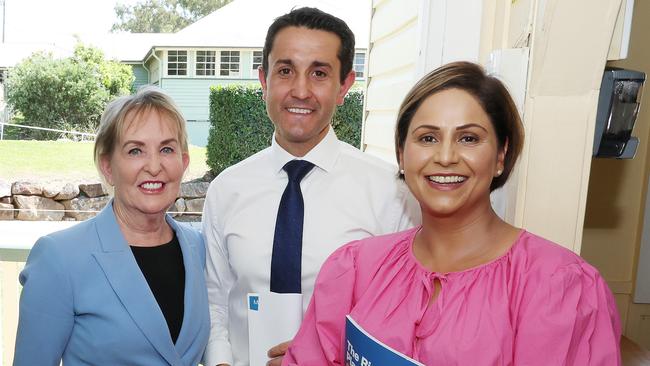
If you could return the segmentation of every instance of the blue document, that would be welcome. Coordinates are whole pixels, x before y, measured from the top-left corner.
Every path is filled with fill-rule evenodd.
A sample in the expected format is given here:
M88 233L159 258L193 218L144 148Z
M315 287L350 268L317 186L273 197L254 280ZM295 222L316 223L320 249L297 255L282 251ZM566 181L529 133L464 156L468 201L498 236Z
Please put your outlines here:
M346 366L413 366L413 365L426 366L425 365L389 347L378 340L368 333L362 328L348 315L346 318Z

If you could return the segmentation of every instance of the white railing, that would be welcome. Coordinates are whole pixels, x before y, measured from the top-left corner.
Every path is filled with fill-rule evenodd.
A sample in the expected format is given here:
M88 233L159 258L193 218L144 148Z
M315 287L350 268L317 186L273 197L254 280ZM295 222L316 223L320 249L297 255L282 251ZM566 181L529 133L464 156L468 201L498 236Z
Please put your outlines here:
M94 140L96 134L92 133L80 132L74 131L70 131L55 129L40 127L24 125L14 124L2 122L0 119L0 131L3 135L4 126L8 126L22 128L39 130L53 132L58 132L64 134L80 135L82 138L89 137L90 140ZM0 135L0 140L2 140L4 136Z

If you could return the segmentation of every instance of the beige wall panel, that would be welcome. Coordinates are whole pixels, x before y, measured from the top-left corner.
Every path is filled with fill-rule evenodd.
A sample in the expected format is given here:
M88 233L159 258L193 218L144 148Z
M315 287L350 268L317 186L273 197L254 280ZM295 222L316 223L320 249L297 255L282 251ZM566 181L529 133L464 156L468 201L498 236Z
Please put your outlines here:
M425 72L432 70L444 64L455 61L466 61L479 62L481 25L483 12L483 0L447 0L446 2L443 34L444 36L441 47L441 59L437 60L435 57L431 57L431 49L427 50L427 56L428 60ZM437 42L427 48L433 46L434 49L439 47ZM430 20L436 19L432 13ZM434 50L433 54L437 55L439 51ZM432 33L428 36L434 36Z
M650 165L648 142L650 138L650 93L643 93L642 105L633 133L640 141L635 159L627 160L594 159L592 163L585 217L583 241L581 255L599 269L608 282L623 281L634 283L638 258L644 212L644 205L647 194L647 184ZM637 70L650 73L650 49L647 45L647 38L650 33L650 2L636 0L635 4L629 52L626 60L609 63L609 65ZM647 332L645 338L650 337L650 330L641 325L650 323L650 305L632 304L630 296L626 297L626 304L621 304L616 297L620 312L631 306L626 321L626 336L650 349L650 344L644 339L643 330ZM613 285L612 290L617 291Z
M506 48L513 48L526 46L528 36L532 30L533 12L535 4L535 1L531 0L515 0L510 2L509 12L509 24L507 32Z
M611 227L595 228L587 226L593 224L594 219L593 210L595 209L590 202L590 194L587 201L587 213L585 219L585 227L583 233L582 247L580 254L591 264L595 266L608 281L632 281L633 277L633 265L630 260L635 257L636 250L636 233L634 230L627 232L621 228ZM611 207L613 211L610 219L614 222L618 221L630 215L620 215L625 207ZM603 211L603 215L599 218L605 218L606 215Z
M372 20L372 25L370 37L370 42L373 43L405 27L410 23L417 21L418 16L418 12L420 8L420 0L393 0L384 2L375 8Z
M507 48L505 41L507 29L509 25L506 20L509 16L510 2L503 0L485 0L483 3L483 11L481 25L481 34L479 56L479 62L482 64L487 64L490 54L493 50Z
M625 5L627 0L623 0L623 4L620 6L613 35L611 40L610 47L608 53L608 60L616 60L620 59L621 44L623 37L623 30L624 20L626 9Z
M650 350L650 304L639 304L629 303L629 310L627 316L625 335L629 338L643 347Z
M382 39L380 42L374 43L369 54L368 67L368 74L371 78L377 75L403 68L414 63L417 53L416 43L417 35L415 21L407 27L402 29L398 32L390 35L390 37Z
M622 0L621 5L617 19L615 31L612 38L608 55L608 60L617 60L626 59L628 56L630 42L631 28L634 12L633 10L637 5L634 0Z
M542 19L537 23L535 41L537 45L533 54L533 66L536 70L532 75L529 93L533 97L539 95L573 95L582 94L589 89L599 90L602 71L609 47L612 32L621 1L617 0L547 0Z
M372 78L368 85L366 95L366 104L365 108L367 111L382 110L391 110L396 112L404 97L413 85L414 81L414 64L410 67L406 68L397 73L381 77Z
M528 103L526 123L527 127L527 151L523 154L520 173L521 178L519 201L522 205L518 207L520 216L516 223L531 231L578 252L582 234L582 226L588 174L584 172L585 166L589 167L590 156L586 150L591 147L593 132L589 132L597 101L597 93L593 92L585 96L560 96L538 97Z
M640 137L640 142L635 159L629 160L594 159L592 164L585 218L582 255L602 272L606 279L613 281L632 281L634 274L634 266L638 252L641 228L640 221L643 216L643 206L646 177L647 151L650 122L650 113L642 108L633 134ZM643 103L650 104L650 95L645 94Z

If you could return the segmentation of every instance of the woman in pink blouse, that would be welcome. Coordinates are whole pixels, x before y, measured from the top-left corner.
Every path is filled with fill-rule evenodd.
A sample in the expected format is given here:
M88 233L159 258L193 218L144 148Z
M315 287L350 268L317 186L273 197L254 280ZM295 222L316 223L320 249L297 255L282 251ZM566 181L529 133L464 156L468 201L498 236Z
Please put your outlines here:
M399 111L395 141L400 174L421 206L422 226L403 232L351 242L333 253L321 269L312 299L301 327L283 361L283 365L345 365L345 318L348 314L372 336L396 350L426 365L620 365L620 322L612 294L598 271L569 250L503 221L492 209L489 193L505 183L522 148L523 128L515 105L502 83L473 63L459 62L440 67L421 79L407 95Z

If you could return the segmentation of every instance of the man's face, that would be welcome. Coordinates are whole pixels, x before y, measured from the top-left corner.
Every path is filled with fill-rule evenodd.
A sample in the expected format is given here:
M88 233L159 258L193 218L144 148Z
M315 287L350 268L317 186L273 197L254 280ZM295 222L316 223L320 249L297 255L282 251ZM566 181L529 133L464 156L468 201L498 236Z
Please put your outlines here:
M303 156L321 141L327 133L335 107L343 103L343 98L354 81L354 72L350 72L341 85L340 78L340 62L337 56L341 43L337 35L326 31L309 29L301 27L287 27L277 33L269 57L267 74L260 68L259 75L268 114L274 124L277 143L294 156Z

